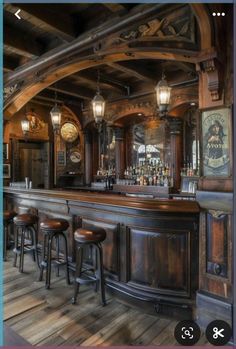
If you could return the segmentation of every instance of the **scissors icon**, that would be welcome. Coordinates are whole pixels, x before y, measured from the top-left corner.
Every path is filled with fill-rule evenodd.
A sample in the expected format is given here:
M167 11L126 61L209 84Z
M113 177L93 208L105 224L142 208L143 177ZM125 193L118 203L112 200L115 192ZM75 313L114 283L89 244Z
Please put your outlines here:
M224 338L224 335L221 333L224 331L223 327L220 331L217 327L214 327L213 330L214 334L213 335L213 339L218 339L219 336L223 338Z

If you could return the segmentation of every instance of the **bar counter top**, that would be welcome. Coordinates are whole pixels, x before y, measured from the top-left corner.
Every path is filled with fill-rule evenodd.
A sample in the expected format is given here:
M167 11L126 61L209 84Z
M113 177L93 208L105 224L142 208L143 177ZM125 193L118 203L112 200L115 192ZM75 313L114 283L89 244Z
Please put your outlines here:
M120 207L134 208L138 210L146 210L168 212L195 213L199 213L199 206L196 201L180 200L169 199L155 198L151 198L129 197L122 194L109 193L105 192L88 192L73 190L54 189L50 190L40 189L24 189L20 188L4 187L3 189L4 193L13 194L17 196L23 196L29 198L35 196L47 196L48 200L53 199L63 199L68 202L69 201L77 201L91 203L98 205L106 205Z

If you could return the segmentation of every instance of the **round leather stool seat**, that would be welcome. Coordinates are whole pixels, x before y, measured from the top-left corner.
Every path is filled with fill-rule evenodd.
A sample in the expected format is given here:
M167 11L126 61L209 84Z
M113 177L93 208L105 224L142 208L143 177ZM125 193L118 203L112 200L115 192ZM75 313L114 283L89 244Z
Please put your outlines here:
M67 220L59 218L54 218L56 219L46 219L42 222L40 224L40 229L46 232L46 231L55 232L66 231L69 226L69 224Z
M19 214L21 215L17 215L14 219L14 222L16 226L29 226L33 225L38 222L38 217L36 215L30 214Z
M3 217L5 222L12 220L17 214L16 212L12 211L5 210L3 213Z
M106 233L104 229L102 228L93 227L91 230L87 229L83 229L81 228L76 230L74 234L74 238L76 242L81 243L98 243L104 241L106 237Z

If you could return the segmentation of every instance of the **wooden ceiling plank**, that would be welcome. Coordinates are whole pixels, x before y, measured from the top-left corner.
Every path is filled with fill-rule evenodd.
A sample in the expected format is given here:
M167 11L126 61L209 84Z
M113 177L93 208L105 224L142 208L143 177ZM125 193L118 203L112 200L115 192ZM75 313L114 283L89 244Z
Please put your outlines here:
M34 97L33 100L38 101L42 103L49 103L53 105L54 105L56 101L59 104L68 104L81 107L81 100L77 100L73 98L67 99L61 98L61 96L55 99L56 98L52 97L54 96L49 94L44 91Z
M3 9L11 12L17 9L21 9L21 18L42 29L62 39L63 41L70 42L76 38L73 26L73 22L71 20L69 16L59 13L56 14L45 10L45 6L38 4L33 4L18 4L17 7L9 4Z
M3 65L4 69L3 67L4 72L6 72L13 71L19 64L19 60L11 56L5 55L4 53L3 60Z
M176 61L175 64L177 66L183 71L187 73L196 73L196 69L194 64L189 63L185 62ZM167 61L165 62L163 62L162 65L163 68L167 67L168 68L169 66L173 66L173 62Z
M105 89L110 88L118 92L122 92L123 93L127 88L127 86L121 81L117 81L114 79L107 76L102 73L100 75L100 87ZM97 84L97 78L95 74L93 79L92 77L84 73L82 73L84 75L81 75L81 73L78 74L74 74L69 78L75 79L78 83L82 82L86 83L93 84L94 88L94 90L96 90Z
M116 70L118 70L122 72L127 73L127 74L135 77L142 81L144 80L150 82L154 83L154 79L151 78L145 74L137 71L137 70L134 69L129 67L125 67L125 66L118 63L107 63L107 65Z
M13 52L21 56L24 56L28 58L34 58L38 57L41 53L41 48L32 37L26 33L24 33L18 29L16 30L15 30L11 27L7 25L4 25L4 46L6 49L8 48Z
M66 83L68 82L62 81L64 82L60 82L55 86L50 86L46 89L50 90L65 94L71 96L82 99L91 100L94 96L94 92L91 90L87 88L82 87L78 87L72 84Z
M113 13L121 12L125 12L127 11L124 5L125 4L113 3L103 3L103 6L107 8Z

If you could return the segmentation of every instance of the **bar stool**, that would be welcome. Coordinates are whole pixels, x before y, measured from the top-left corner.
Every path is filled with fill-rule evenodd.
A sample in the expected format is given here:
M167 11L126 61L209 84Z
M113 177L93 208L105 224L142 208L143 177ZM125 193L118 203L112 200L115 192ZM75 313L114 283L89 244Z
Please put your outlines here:
M75 304L76 302L80 284L85 284L95 282L96 286L95 290L97 291L98 282L100 284L101 300L103 306L106 306L105 293L103 263L103 254L101 242L105 241L106 235L105 229L94 227L90 229L77 229L74 234L74 238L76 245L76 263L75 280L74 296L72 299L72 304ZM82 272L83 256L83 248L88 245L93 245L98 252L99 259L98 266L98 270L94 271L94 275L89 278L82 274L90 269L86 269Z
M13 252L15 253L13 266L16 267L17 260L17 256L20 255L19 270L22 274L24 263L24 254L29 252L33 254L33 260L36 260L38 267L39 265L37 246L38 239L37 232L34 226L38 221L38 216L31 214L27 213L25 214L20 214L14 217L14 222L16 229L14 235L14 247Z
M8 230L10 225L13 221L13 219L17 214L16 212L8 210L5 210L3 213L4 228L3 237L3 260L6 261L7 259L7 248L9 237L9 232Z
M70 226L66 219L56 218L54 219L46 219L40 223L40 228L44 236L43 244L42 261L40 265L40 272L39 281L42 281L44 268L46 268L46 280L45 284L46 290L50 288L51 271L51 267L52 261L57 267L57 276L59 276L59 267L66 264L66 276L67 284L70 284L69 274L68 257L67 240L66 236L64 232ZM59 255L59 240L61 236L64 241L64 261L62 261ZM52 259L52 244L54 237L56 242L56 257Z

